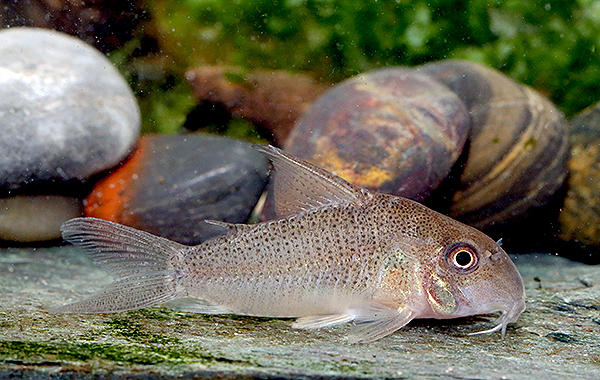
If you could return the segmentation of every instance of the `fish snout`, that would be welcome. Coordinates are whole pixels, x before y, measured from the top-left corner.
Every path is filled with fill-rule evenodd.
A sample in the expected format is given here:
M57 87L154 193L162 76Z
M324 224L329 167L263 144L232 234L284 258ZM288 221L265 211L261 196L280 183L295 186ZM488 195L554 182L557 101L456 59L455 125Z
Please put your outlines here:
M501 314L495 323L496 323L495 327L490 329L469 334L470 335L475 335L491 333L498 331L501 331L502 338L504 338L508 324L511 323L516 322L520 314L526 309L524 291L522 293L513 297L502 300L496 300L485 303L479 305L477 312L472 314L488 314L500 312Z
M501 328L503 338L508 323L516 322L521 313L525 310L525 293L523 280L518 270L508 255L504 251L500 250L492 255L492 271L495 275L495 281L488 282L488 300L490 312L494 309L502 313L498 320L499 324L495 331Z
M497 325L490 329L477 332L468 335L477 335L491 333L498 331L501 331L501 337L504 338L506 334L506 330L509 323L516 322L521 313L525 310L525 301L523 300L520 302L514 303L510 305L506 304L489 305L490 307L488 313L501 312L501 316L496 320Z
M496 276L466 287L462 288L462 294L466 299L464 307L460 312L463 315L489 314L500 312L501 314L496 322L496 326L488 330L475 333L473 334L483 334L498 331L502 331L502 338L505 334L508 323L516 322L521 313L525 310L525 295L523 282L521 277L513 264L508 266L502 276Z
M512 303L511 307L506 310L508 311L502 311L501 321L502 327L502 337L506 336L505 335L506 327L508 323L512 323L516 322L518 318L525 309L526 307L524 293L522 294L524 296Z

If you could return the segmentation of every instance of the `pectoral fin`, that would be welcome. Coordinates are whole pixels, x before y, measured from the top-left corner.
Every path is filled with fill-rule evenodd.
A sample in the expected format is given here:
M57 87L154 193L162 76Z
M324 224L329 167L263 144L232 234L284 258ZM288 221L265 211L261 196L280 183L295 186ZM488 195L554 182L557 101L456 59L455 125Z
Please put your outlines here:
M323 315L304 317L299 318L292 324L292 328L299 329L313 329L336 325L346 323L352 321L355 317L351 315L347 314L335 314L331 315Z
M353 321L357 324L348 338L348 341L352 343L363 343L375 341L388 335L399 329L409 323L414 317L413 311L407 308L400 308L396 305L388 305L376 302L372 302L360 308L348 310L348 313L342 314L321 315L298 318L291 327L298 329L313 329L331 326L346 323Z
M348 341L352 343L365 343L375 341L388 335L408 324L414 317L413 311L407 308L394 308L379 304L375 304L368 308L359 311L356 316L355 320L358 325L348 337Z

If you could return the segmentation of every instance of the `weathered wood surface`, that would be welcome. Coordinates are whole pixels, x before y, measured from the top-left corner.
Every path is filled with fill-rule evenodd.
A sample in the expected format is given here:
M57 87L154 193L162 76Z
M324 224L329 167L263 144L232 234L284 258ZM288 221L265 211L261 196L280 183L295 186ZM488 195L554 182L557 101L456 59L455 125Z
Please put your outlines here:
M0 379L17 375L39 378L73 379L80 378L152 378L164 375L176 375L185 378L353 378L552 379L599 378L600 371L600 267L574 263L558 257L539 254L517 256L516 261L525 281L528 296L527 309L516 324L510 326L506 338L502 340L499 334L470 336L466 334L491 327L493 317L478 317L449 321L418 321L386 338L371 344L351 345L342 339L351 326L311 331L291 330L289 320L186 314L156 307L138 311L101 315L48 315L42 308L87 296L109 280L106 274L93 266L81 252L70 247L0 250Z

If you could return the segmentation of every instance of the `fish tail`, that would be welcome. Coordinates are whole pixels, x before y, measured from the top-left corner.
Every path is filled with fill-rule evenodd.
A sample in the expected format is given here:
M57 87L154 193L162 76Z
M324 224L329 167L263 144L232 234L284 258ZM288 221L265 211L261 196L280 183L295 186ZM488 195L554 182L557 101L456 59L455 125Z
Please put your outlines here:
M185 288L185 281L183 277L182 264L185 253L189 247L133 228L94 218L77 218L65 222L61 228L63 238L82 249L100 266L111 274L115 280L95 295L78 302L49 309L51 313L106 313L137 309L173 300L184 296Z

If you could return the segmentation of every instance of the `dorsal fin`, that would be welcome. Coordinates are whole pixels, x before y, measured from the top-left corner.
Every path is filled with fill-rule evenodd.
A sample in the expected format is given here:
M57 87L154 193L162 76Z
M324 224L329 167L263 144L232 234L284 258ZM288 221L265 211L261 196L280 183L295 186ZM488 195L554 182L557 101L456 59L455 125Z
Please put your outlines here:
M315 165L290 155L275 147L268 145L255 145L255 148L270 159L275 169L275 204L276 212L279 217L284 217L314 208L330 204L353 203L360 203L371 196L368 190L360 188L329 172Z
M248 229L252 228L252 225L244 224L231 223L215 220L204 220L205 223L220 227L226 229L231 233L236 233L244 231Z

